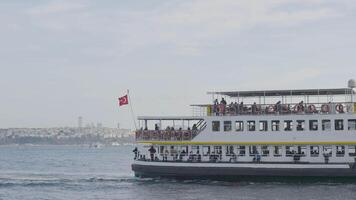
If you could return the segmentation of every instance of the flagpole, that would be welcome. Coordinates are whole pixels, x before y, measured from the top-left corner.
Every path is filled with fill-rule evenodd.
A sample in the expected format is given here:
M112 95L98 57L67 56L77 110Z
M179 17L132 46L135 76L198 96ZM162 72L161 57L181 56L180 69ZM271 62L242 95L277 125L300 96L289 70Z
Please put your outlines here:
M136 131L137 129L136 120L133 110L132 106L132 102L129 94L129 90L127 90L127 94L129 102L131 114L134 124Z

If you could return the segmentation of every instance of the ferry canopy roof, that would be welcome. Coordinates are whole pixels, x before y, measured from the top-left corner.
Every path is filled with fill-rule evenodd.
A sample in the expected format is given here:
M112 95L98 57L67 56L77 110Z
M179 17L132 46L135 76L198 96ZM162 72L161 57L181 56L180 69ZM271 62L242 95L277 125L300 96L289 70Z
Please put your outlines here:
M351 94L351 92L356 93L350 88L337 88L335 89L308 89L286 90L271 90L249 91L236 91L214 92L208 92L208 94L212 94L221 95L232 97L263 97L284 96L305 96L332 95L342 95Z

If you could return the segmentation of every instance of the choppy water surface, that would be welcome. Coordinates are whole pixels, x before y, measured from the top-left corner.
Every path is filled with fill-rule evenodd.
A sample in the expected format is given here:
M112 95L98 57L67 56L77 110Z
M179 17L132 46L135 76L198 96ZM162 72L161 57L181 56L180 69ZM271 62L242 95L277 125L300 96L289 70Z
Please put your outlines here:
M235 199L251 200L256 199L270 200L283 199L295 200L326 199L335 200L356 199L356 184L346 183L280 183L236 182L202 181L191 180L183 181L160 179L140 179L134 178L130 168L132 156L132 147L106 147L99 149L94 149L86 147L70 146L0 146L0 199L127 199Z

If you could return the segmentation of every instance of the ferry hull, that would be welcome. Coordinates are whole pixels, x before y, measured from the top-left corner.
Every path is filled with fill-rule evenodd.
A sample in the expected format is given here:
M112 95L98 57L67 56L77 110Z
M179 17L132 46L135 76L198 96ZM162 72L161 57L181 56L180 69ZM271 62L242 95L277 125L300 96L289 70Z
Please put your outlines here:
M273 180L277 178L288 177L293 178L314 177L319 179L322 178L349 178L356 180L356 169L354 169L348 164L265 164L261 163L257 164L245 163L247 164L227 163L182 163L146 162L136 162L132 165L132 169L135 173L135 176L144 178L148 177L152 178L157 177L165 177L183 179L205 179L232 180L260 178L270 179Z

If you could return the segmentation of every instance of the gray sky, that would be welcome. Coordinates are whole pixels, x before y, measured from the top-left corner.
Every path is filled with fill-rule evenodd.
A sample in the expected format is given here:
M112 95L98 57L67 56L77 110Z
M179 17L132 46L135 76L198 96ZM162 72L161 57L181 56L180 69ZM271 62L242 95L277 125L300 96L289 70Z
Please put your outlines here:
M64 0L12 1L0 2L0 89L1 93L0 108L0 127L33 127L76 126L78 116L83 116L85 122L102 122L105 126L114 127L118 121L122 127L133 128L129 107L117 107L117 97L125 94L126 89L130 89L135 115L191 115L189 104L209 102L211 98L205 94L209 90L231 90L345 87L348 78L356 78L356 1L300 0L277 0L271 1L237 0L151 0L147 1L129 0L83 1Z

